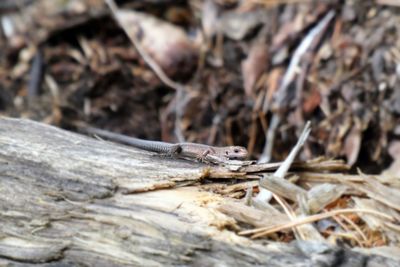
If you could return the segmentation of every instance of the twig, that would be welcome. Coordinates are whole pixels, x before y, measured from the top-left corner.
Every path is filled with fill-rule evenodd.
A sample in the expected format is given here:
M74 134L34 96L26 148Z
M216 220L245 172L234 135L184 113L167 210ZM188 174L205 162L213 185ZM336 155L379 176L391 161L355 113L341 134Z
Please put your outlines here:
M359 243L360 247L364 247L363 243L364 244L369 242L367 237L356 223L355 223L347 217L343 215L339 215L339 217L345 221L350 225L352 226L354 230L358 233L363 240L365 242L363 242L357 238L356 239L357 242Z
M257 163L269 163L272 157L272 150L275 137L276 130L280 122L280 117L281 116L273 114L275 115L272 117L270 125L267 131L265 139L266 141L263 151Z
M368 64L363 65L363 66L351 71L351 72L346 75L342 79L332 86L330 88L328 91L329 92L334 92L336 91L342 86L364 72L369 66L369 64Z
M42 83L43 79L43 56L41 51L38 47L35 55L32 61L30 73L29 77L30 76L28 84L28 105L32 105L34 101L38 96L40 93Z
M302 96L303 88L313 61L313 57L315 56L317 49L329 25L330 19L331 21L332 16L328 13L322 21L311 31L307 37L311 39L310 43L304 52L304 55L300 55L302 63L301 64L301 72L296 82L296 90L295 105L299 113L301 113L301 106L300 104ZM307 54L308 51L308 56Z
M294 220L297 218L296 214L290 206L286 201L275 194L273 194L274 199L280 204L282 208L285 212L289 219L293 221ZM301 239L305 239L305 238L301 231L300 232L297 228L293 228L293 230L297 236L301 238Z
M374 210L364 209L341 209L339 210L335 210L321 214L312 215L304 218L299 218L293 221L283 224L272 226L264 227L243 231L238 233L241 235L249 235L253 234L251 238L256 238L264 236L275 232L280 231L287 229L304 224L310 223L316 221L334 216L341 214L350 213L365 213L377 216L389 221L393 222L395 220L394 217L385 214Z
M291 151L288 156L285 160L275 172L273 175L274 177L283 179L285 175L289 169L300 149L301 149L309 135L311 130L310 126L310 122L308 121L305 126L303 131L299 138L297 143L293 149ZM263 203L268 202L271 198L271 192L265 188L263 188L261 182L260 184L260 192L257 196L255 200L255 201ZM263 179L268 179L268 175L265 175Z
M275 97L277 105L279 109L282 107L284 101L287 95L288 88L295 78L297 74L300 64L304 54L309 50L315 39L321 32L321 31L327 27L328 23L332 20L335 15L335 11L330 10L325 16L308 34L297 48L294 53L284 76L282 82L277 91ZM278 112L273 114L271 122L278 121L278 124L272 124L268 130L268 137L272 136L271 140L267 141L264 149L265 153L265 158L270 160L274 142L274 137L276 129L281 119L280 120L281 115L278 113L280 112L278 109Z
M311 125L310 121L307 121L302 133L300 136L296 145L291 151L290 153L283 163L274 174L275 178L276 177L284 178L285 174L286 174L295 158L307 139L311 131L311 129L310 125Z
M309 48L313 42L314 38L323 30L335 15L335 11L329 11L325 16L309 33L304 39L298 47L294 53L287 70L283 79L282 83L277 92L277 102L280 107L283 101L286 96L287 90L297 73L298 68L302 58L304 54Z

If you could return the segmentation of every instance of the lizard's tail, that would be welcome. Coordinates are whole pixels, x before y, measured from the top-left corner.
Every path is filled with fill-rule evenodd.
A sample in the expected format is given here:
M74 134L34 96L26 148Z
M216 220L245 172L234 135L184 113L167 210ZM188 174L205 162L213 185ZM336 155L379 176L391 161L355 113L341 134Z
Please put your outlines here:
M159 153L163 153L167 154L171 153L171 149L173 144L163 142L146 140L141 139L117 133L112 132L105 130L84 125L75 125L78 127L79 131L89 135L93 135L102 138L119 143L125 144L131 146L145 150Z

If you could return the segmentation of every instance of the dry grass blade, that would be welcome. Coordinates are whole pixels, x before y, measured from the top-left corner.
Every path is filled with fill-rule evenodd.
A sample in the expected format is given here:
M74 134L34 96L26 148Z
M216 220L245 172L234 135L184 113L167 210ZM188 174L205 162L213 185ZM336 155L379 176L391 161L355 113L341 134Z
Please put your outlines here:
M394 218L385 214L373 210L361 209L341 209L339 210L335 210L321 214L313 215L303 218L284 224L277 225L275 226L265 227L239 232L240 235L249 235L253 234L250 238L258 238L276 232L304 224L309 223L341 214L348 213L365 213L378 216L376 217L381 217L389 221L393 222Z
M358 240L360 239L356 237L356 239L360 246L362 247L364 243L365 244L368 243L368 239L366 235L364 233L359 226L350 219L347 217L343 215L338 216L343 220L347 222L359 235L362 239L363 240Z
M276 200L285 212L289 219L293 221L293 220L297 219L296 214L290 206L286 201L275 194L273 194L274 199ZM302 235L302 232L296 228L293 229L297 236L302 237L300 238L304 239L304 235Z

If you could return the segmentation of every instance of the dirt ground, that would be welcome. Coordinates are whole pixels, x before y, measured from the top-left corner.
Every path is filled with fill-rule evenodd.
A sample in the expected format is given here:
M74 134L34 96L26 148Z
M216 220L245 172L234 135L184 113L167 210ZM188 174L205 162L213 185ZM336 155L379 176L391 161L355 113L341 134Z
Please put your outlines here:
M67 128L73 128L73 123L79 121L95 126L143 138L174 142L185 140L218 145L241 145L247 147L253 159L272 161L284 159L307 120L312 122L312 132L301 159L323 156L345 159L349 165L360 167L369 172L379 173L387 169L397 173L399 167L395 160L400 153L399 135L400 91L400 8L397 1L382 0L372 1L258 1L118 1L121 15L115 19L104 2L99 0L72 1L20 1L18 6L12 1L3 1L0 6L2 15L2 37L0 41L0 107L2 116L25 117ZM154 66L161 70L164 79L154 71ZM149 58L137 52L137 44Z

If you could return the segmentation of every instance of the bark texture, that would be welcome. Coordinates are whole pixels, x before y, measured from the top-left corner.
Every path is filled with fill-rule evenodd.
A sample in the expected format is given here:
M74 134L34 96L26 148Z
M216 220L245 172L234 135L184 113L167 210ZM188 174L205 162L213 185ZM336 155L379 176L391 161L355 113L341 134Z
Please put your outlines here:
M0 266L208 266L400 266L399 262L394 260L312 242L297 242L290 244L270 243L238 236L234 231L235 220L219 212L217 208L225 199L210 192L200 191L195 185L208 175L221 169L197 163L161 157L151 153L83 136L43 124L25 120L2 118L0 122Z

